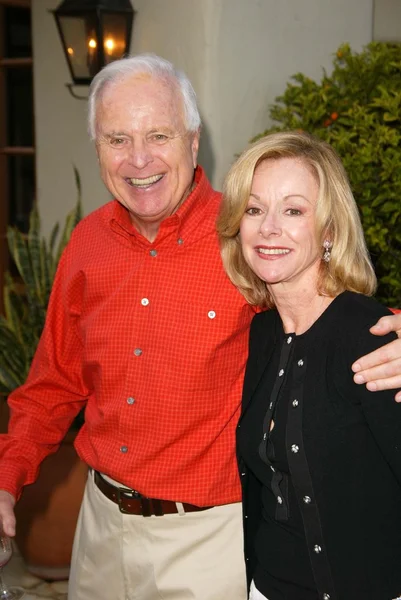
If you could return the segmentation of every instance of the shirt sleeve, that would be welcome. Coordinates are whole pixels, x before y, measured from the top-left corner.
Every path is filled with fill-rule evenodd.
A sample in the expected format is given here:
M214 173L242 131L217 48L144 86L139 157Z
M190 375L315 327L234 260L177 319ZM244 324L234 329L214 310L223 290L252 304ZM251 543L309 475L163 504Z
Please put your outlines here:
M360 405L363 414L370 430L379 448L400 484L401 484L401 405L394 400L396 390L386 390L374 392L370 392L365 385L358 385L353 382L353 374L351 371L349 383L352 400ZM392 333L385 336L375 336L369 332L369 328L378 320L374 319L362 327L357 334L349 337L347 347L349 351L344 353L347 357L348 367L350 371L350 365L361 356L377 349L398 338Z
M49 454L55 452L75 417L83 406L90 392L85 384L82 374L83 345L78 333L77 323L80 312L80 300L82 293L82 284L79 280L79 274L73 277L70 273L71 260L67 248L60 261L54 282L47 312L46 322L26 383L9 395L10 417L8 433L0 436L0 488L18 497L23 486L36 480L40 463Z

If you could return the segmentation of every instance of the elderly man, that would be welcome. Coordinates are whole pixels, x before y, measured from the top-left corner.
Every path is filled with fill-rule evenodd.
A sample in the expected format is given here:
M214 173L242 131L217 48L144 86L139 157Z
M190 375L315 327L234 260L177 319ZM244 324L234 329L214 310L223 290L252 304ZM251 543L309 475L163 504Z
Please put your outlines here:
M34 481L41 460L56 448L77 412L86 404L85 423L76 441L77 452L91 467L76 535L70 582L70 600L156 600L198 600L246 599L246 589L242 555L240 496L234 442L247 349L248 328L254 312L228 280L221 265L215 225L220 199L197 164L200 123L194 92L188 79L168 62L153 55L143 55L111 63L92 82L89 106L90 133L95 140L103 181L115 199L87 217L77 227L59 265L43 334L27 383L10 397L12 413L9 432L0 443L0 517L8 534L14 534L13 505L23 486ZM386 351L396 366L378 367L372 373L377 380L383 373L391 379L375 385L397 385L399 343ZM391 316L381 329L401 328L400 319ZM368 366L382 360L377 354L365 360ZM365 382L369 373L359 374Z

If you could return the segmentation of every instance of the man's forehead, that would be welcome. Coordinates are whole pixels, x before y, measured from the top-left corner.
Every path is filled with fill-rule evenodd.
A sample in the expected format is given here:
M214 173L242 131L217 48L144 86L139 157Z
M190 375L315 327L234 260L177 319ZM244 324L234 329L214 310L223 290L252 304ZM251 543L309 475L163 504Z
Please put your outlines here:
M173 98L175 102L181 102L182 96L179 87L173 80L153 75L151 73L141 72L139 73L127 74L121 77L111 81L106 84L102 95L102 99L106 99L119 94L122 90L130 95L140 96L142 94L153 96L153 94L161 95L168 97Z
M185 110L182 95L178 87L174 82L153 76L147 73L138 73L108 83L103 91L98 103L98 118L102 121L108 117L113 120L120 117L124 119L127 115L143 121L152 121L154 126L161 125L176 127L185 127Z

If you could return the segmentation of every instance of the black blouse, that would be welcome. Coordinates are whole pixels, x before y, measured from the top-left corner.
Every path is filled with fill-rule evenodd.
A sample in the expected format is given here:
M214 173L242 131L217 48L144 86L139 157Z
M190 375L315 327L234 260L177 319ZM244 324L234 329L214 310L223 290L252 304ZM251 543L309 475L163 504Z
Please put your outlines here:
M243 482L245 546L249 578L254 578L257 588L271 600L371 600L391 600L401 595L401 406L394 402L394 392L372 393L353 383L350 366L355 359L392 339L393 335L380 338L371 335L367 330L379 317L389 313L373 300L357 294L346 292L336 298L313 326L304 335L284 334L278 312L270 311L256 316L251 327L250 352L244 386L243 415L238 428L238 449L241 477ZM270 423L274 414L275 426L270 435ZM273 338L273 347L267 347Z
M242 456L253 473L257 473L263 485L261 501L262 505L262 517L256 537L255 544L257 563L253 577L258 590L270 600L299 600L302 594L302 600L317 600L318 598L309 558L305 534L293 484L285 446L288 406L293 410L300 408L299 399L288 404L293 385L291 371L297 338L294 333L285 335L282 329L278 333L277 345L281 347L281 357L271 361L262 385L266 391L265 395L260 394L249 407L242 422L238 439L243 449ZM272 416L274 420L274 427L271 432Z

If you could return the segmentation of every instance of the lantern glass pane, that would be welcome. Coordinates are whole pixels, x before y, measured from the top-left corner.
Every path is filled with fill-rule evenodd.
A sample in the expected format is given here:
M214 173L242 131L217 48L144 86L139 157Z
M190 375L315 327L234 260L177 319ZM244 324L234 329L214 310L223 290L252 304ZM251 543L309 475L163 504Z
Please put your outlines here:
M79 17L65 16L60 16L59 20L65 43L67 55L74 78L91 78L98 72L98 43L96 29L93 17L87 16Z
M123 14L115 14L105 13L102 18L103 28L103 40L105 64L121 58L130 50L126 48L127 16ZM133 19L130 14L130 19Z

